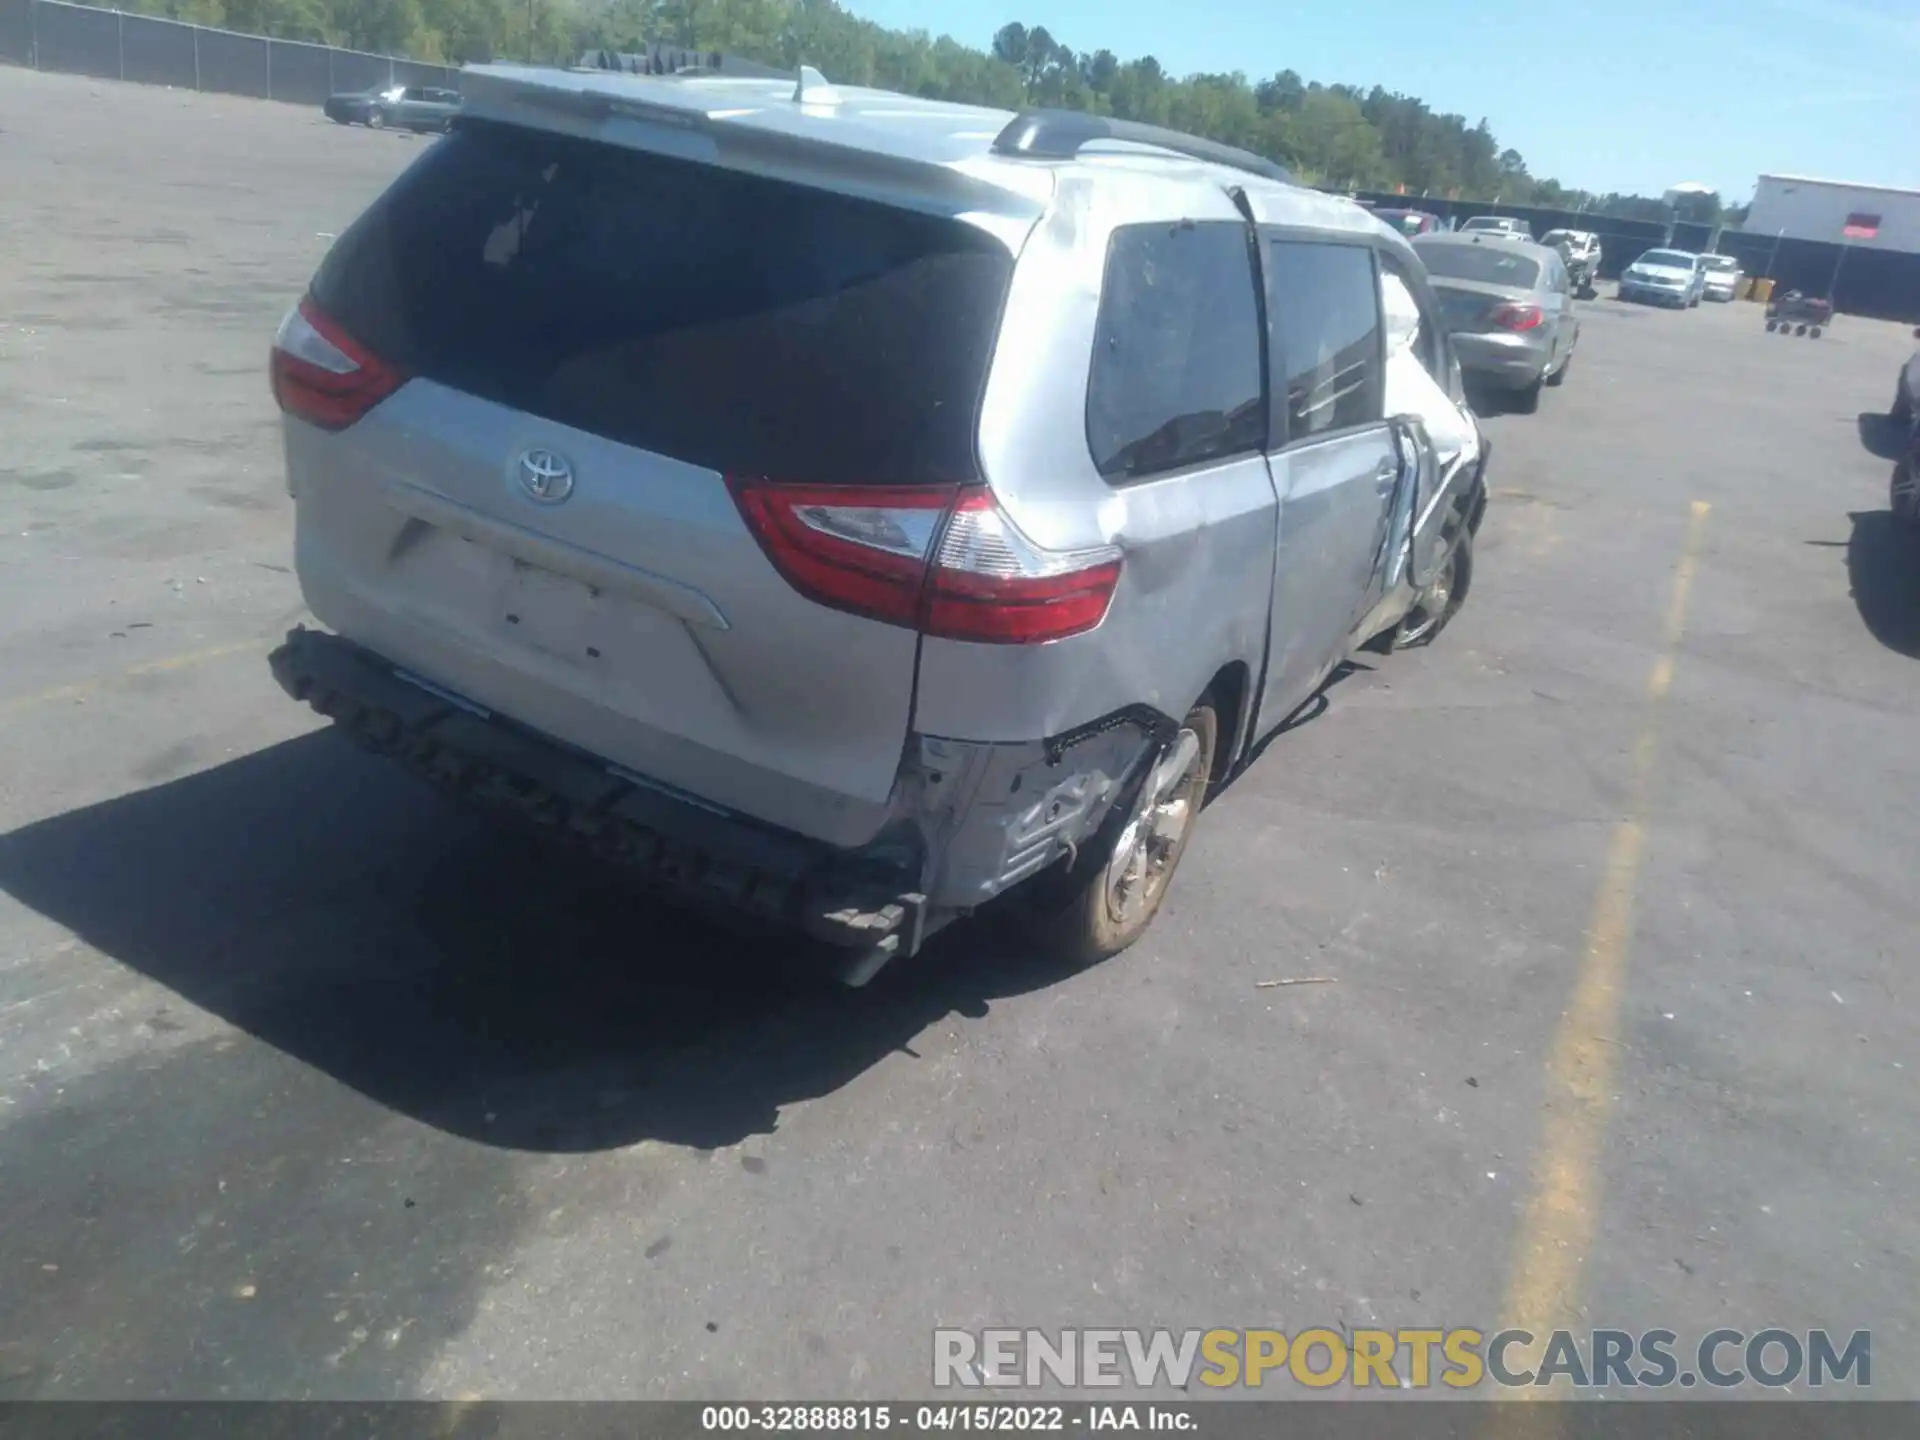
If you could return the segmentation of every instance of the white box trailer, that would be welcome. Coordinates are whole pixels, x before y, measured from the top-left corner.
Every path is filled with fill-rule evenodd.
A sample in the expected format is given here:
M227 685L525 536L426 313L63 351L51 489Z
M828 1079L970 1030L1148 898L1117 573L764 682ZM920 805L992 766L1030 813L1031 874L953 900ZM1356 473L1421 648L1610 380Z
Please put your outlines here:
M1865 249L1920 252L1920 191L1786 175L1761 175L1758 180L1754 199L1742 229L1749 233L1856 246Z

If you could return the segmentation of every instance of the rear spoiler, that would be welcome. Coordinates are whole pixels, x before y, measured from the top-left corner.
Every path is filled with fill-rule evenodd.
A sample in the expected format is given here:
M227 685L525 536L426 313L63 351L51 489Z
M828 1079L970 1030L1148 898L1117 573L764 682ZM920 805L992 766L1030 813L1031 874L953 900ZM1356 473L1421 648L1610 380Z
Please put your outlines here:
M487 64L462 70L463 114L467 119L515 125L623 146L960 218L996 234L1016 251L1051 199L1053 178L1046 170L994 165L984 139L978 157L930 159L846 142L864 132L857 115L808 114L820 92L817 72L806 72L798 82L720 76L648 77Z

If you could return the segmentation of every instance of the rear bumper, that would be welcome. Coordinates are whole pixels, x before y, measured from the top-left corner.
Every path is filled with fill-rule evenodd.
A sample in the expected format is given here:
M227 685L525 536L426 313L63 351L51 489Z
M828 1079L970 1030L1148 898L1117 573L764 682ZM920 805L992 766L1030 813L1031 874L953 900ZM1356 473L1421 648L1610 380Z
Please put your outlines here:
M1141 710L1121 711L1062 736L1021 744L984 744L910 736L887 826L867 845L848 850L777 828L671 790L528 728L409 674L350 640L302 627L290 632L268 663L284 691L333 721L364 750L393 760L452 797L539 827L687 903L806 933L840 951L839 978L859 985L891 959L909 956L941 925L1077 852L1174 732L1167 718Z
M1483 383L1511 389L1523 389L1541 381L1549 359L1549 347L1520 336L1457 334L1452 337L1453 346L1465 374Z
M1722 302L1731 302L1735 297L1735 286L1730 285L1709 285L1702 290L1703 298L1711 301Z
M645 781L428 686L341 637L299 627L269 656L271 669L284 691L333 721L363 749L394 760L452 797L525 821L588 850L683 900L799 930L875 964L918 948L926 919L926 901L863 853L841 851L654 788Z

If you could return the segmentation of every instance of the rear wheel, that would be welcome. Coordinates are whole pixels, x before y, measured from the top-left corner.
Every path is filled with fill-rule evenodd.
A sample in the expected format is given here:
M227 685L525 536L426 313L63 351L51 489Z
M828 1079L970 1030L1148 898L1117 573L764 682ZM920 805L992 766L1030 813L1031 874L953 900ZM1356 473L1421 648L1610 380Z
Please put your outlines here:
M1771 333L1776 331L1779 327L1779 322L1774 319L1767 319L1765 328L1767 332Z
M1890 419L1897 425L1910 425L1913 420L1913 404L1903 388L1897 386L1895 398L1889 412Z
M385 116L377 109L369 112L366 123L369 128L380 129L385 126Z
M1173 740L1147 774L1129 805L1109 818L1096 840L1062 872L1036 880L1034 928L1050 949L1080 965L1091 964L1125 950L1143 934L1159 910L1190 837L1211 781L1218 729L1212 695L1197 701Z
M1574 357L1574 351L1570 349L1562 363L1546 380L1546 384L1557 387L1563 384Z
M1539 409L1544 382L1544 376L1521 390L1514 393L1512 400L1512 408L1517 412L1523 414L1533 414Z

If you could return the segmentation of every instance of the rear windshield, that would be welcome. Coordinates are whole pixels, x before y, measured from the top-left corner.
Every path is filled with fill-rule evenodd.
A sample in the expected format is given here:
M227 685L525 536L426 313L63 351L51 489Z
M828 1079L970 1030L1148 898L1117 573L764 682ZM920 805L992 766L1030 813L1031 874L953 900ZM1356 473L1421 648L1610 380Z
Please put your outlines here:
M828 483L928 483L976 479L976 413L1013 262L1003 246L962 223L701 165L517 128L471 122L436 144L337 243L314 280L314 298L361 342L411 373L579 429L728 473Z
M1416 246L1416 251L1432 277L1531 288L1539 279L1539 266L1535 260L1504 245L1490 246L1466 244L1436 243Z
M1661 250L1653 250L1643 254L1636 263L1643 265L1690 269L1695 267L1697 257L1692 253Z
M1739 267L1736 258L1716 255L1703 257L1703 263L1706 269L1722 273L1732 272Z

